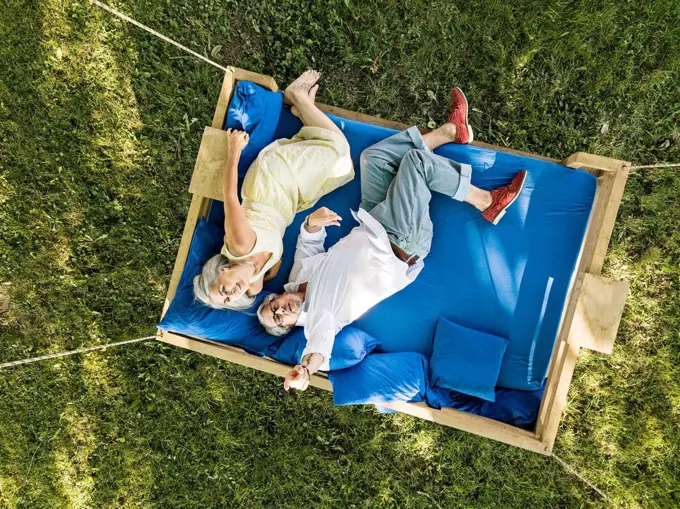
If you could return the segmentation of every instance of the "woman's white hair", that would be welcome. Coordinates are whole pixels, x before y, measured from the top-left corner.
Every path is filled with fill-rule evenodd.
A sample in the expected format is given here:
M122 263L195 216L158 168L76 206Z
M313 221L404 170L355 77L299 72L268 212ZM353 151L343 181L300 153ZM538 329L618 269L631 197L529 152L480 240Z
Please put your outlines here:
M208 260L203 267L202 272L194 278L193 283L195 297L204 304L215 309L227 309L241 311L245 310L252 306L255 301L255 297L248 296L245 292L237 299L227 303L210 301L210 289L219 278L222 269L235 267L243 264L245 262L230 262L228 258L221 254L217 254Z
M257 316L260 323L268 334L275 336L282 336L286 334L291 330L292 326L281 326L275 325L274 327L270 327L266 325L262 312L271 302L275 298L280 295L274 294L269 294L263 301L257 310Z

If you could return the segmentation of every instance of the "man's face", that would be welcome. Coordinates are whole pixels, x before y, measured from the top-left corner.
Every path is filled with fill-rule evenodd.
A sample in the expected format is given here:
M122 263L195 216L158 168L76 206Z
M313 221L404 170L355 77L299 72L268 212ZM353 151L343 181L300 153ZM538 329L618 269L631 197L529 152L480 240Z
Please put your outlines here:
M303 301L299 295L292 293L283 293L270 301L270 303L263 309L261 313L268 327L281 326L290 327L294 326L300 316Z

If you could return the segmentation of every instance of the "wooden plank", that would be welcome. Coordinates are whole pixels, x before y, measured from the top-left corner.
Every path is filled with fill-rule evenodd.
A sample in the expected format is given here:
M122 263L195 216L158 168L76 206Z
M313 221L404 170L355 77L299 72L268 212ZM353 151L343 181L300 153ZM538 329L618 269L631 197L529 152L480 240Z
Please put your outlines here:
M552 450L557 434L562 414L567 401L567 396L575 368L580 349L578 345L571 344L560 341L559 346L560 351L557 361L558 365L556 370L557 374L556 383L554 385L555 390L551 399L551 404L545 407L542 405L539 411L539 422L540 426L537 425L536 433L540 438L547 453L551 454ZM540 415L544 407L546 410L547 414L541 418Z
M604 278L587 273L585 273L573 321L571 325L568 343L607 354L611 353L629 290L629 283Z
M315 104L321 111L350 120L376 125L400 131L408 129L410 126L402 123L382 118L348 110L339 107L316 102ZM429 129L417 127L423 134L429 132Z
M159 329L156 338L161 341L199 353L208 355L261 371L283 377L290 371L291 367L268 358L256 356L236 347L200 338L193 338L182 335L164 331ZM314 374L309 385L332 392L332 387L327 377L320 374Z
M234 67L230 67L228 68L233 71L236 81L249 81L255 83L275 92L279 91L279 87L273 77L238 68Z
M583 152L576 152L561 162L562 165L576 169L586 169L606 171L617 172L621 165L622 161L610 158Z
M228 152L228 136L226 131L209 127L205 127L189 189L191 193L213 199L223 201L223 177L224 165Z
M194 195L191 202L177 254L164 305L161 316L163 317L173 298L186 261L195 228L200 218L205 216L207 209L206 199L198 195Z
M565 380L571 380L571 374L568 373L569 365L567 365L565 370L564 357L567 353L566 345L583 281L583 275L590 265L594 250L591 245L593 241L599 234L603 218L603 213L612 189L604 186L598 181L593 207L586 230L585 238L581 247L576 270L568 294L567 301L560 324L555 345L551 357L547 374L547 383L541 403L537 420L536 433L543 439L547 439L544 432L550 416L556 415L552 410L561 383Z
M214 113L212 123L212 127L222 129L226 118L228 108L236 82L233 72L226 72L223 81L215 112Z
M321 111L347 119L394 129L400 131L408 129L410 126L402 123L348 110L335 106L319 103L315 104ZM547 157L507 148L476 141L473 141L471 145L482 148L530 158L543 160L549 162L558 163L559 160ZM431 131L428 128L418 127L419 131L423 134Z
M593 218L590 228L587 233L584 255L587 262L585 269L589 272L596 275L600 273L602 268L618 212L629 173L630 167L629 162L581 153L576 153L565 160L572 168L585 168L584 161L591 161L597 157L599 174L597 194L604 198L598 202L597 198L592 214ZM608 170L602 170L605 166ZM615 165L617 169L612 169Z
M450 408L435 409L424 403L390 403L381 405L404 413L474 434L545 455L550 455L551 451L534 433L489 418Z
M600 179L607 179L608 183L611 187L610 196L604 211L601 227L597 238L594 242L593 255L588 271L593 274L600 274L604 263L620 206L630 170L630 163L626 162L622 162L620 169L615 173L608 173L600 177Z
M397 411L480 435L489 438L536 452L544 454L550 454L543 445L533 433L490 419L476 415L452 409L446 409L438 410L421 403L393 403L384 405ZM169 332L159 330L157 334L157 340L203 354L208 355L285 378L291 367L268 358L258 357L233 346L198 338L193 338ZM332 392L332 386L325 374L313 374L310 384L315 387Z
M194 194L192 198L175 262L162 312L161 317L165 314L175 294L177 285L182 274L195 228L200 218L207 215L210 205L211 200L199 195ZM220 129L223 125L229 103L232 97L235 84L235 78L233 72L230 71L225 74L214 114L212 123Z

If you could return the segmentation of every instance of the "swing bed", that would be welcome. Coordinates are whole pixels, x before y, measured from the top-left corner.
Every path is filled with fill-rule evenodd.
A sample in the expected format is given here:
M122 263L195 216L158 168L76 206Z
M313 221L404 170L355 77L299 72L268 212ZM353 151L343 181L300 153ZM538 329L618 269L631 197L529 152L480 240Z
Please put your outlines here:
M417 351L424 355L432 354L432 337L438 314L448 309L458 319L469 319L474 327L500 329L510 340L498 382L510 395L534 394L541 398L529 430L454 407L433 408L424 402L392 402L380 406L550 456L581 347L607 354L611 353L629 288L627 283L603 278L600 274L630 167L629 162L578 152L562 161L477 142L469 146L447 146L441 154L473 165L473 183L489 189L523 166L536 178L523 203L518 200L516 218L509 213L498 228L483 224L472 212L434 195L432 209L436 237L425 270L411 286L371 310L354 325L379 337L383 352ZM232 67L226 71L211 126L204 133L189 190L192 198L163 309L162 318L182 290L187 298L191 274L182 275L192 263L193 252L201 247L192 244L204 228L222 228L221 161L225 154L223 131L230 103L239 82L249 81L275 93L279 90L274 78ZM268 357L267 351L248 344L235 345L202 337L189 326L179 332L160 323L156 338L160 341L283 377L291 366ZM365 147L409 126L328 105L316 104L346 132L358 174L358 155ZM360 191L358 178L320 201L348 219L350 207L356 209ZM264 288L279 289L287 275L300 222L309 211L300 213L284 238L284 263L279 275ZM278 122L277 137L290 137L299 126L296 119L284 109ZM313 376L309 385L333 392L328 375L319 372ZM479 289L492 291L495 304L480 313ZM328 234L331 245L352 226L343 225L344 230ZM449 258L443 262L437 258L438 250ZM512 231L521 232L519 241L512 238ZM526 253L524 239L534 247ZM455 285L461 279L470 285ZM418 308L409 317L410 306ZM528 229L531 237L520 237ZM346 203L349 195L356 203Z

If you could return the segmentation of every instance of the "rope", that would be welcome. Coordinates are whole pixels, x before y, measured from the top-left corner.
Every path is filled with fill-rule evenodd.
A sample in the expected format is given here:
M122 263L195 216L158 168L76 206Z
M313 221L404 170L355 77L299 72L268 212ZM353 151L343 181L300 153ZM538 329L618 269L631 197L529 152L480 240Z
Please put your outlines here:
M28 364L45 360L69 356L93 351L106 349L112 347L144 341L155 338L157 336L149 336L141 338L127 340L109 344L90 347L86 347L75 350L30 358L0 364L0 369L8 368L20 365Z
M120 12L109 6L97 0L90 0L91 3L113 14L121 19L130 23L144 30L162 40L173 45L215 67L225 72L229 72L229 69L190 49L154 30Z
M620 506L613 501L608 495L581 475L579 474L577 470L559 457L553 453L552 456L569 472L575 476L609 502L613 506L619 508Z
M680 163L658 163L660 164L647 165L643 165L631 166L630 169L631 171L640 169L659 168L676 167L680 167Z

